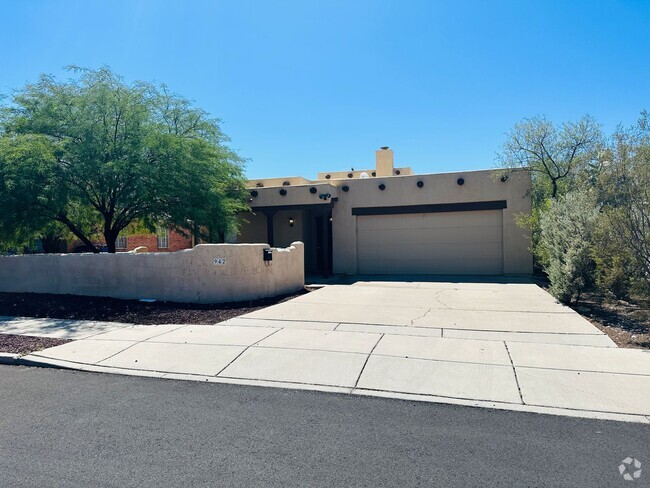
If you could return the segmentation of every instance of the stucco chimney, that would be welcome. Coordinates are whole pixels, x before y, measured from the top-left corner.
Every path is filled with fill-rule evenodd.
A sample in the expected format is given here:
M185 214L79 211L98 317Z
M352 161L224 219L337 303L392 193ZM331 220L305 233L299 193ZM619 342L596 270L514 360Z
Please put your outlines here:
M376 151L376 173L377 177L393 176L394 168L394 158L393 151L387 147L383 147Z

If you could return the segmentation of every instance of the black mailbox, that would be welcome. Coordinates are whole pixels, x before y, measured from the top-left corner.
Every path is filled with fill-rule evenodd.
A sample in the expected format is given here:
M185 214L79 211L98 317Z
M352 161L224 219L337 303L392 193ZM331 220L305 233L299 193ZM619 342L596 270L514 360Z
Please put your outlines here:
M270 248L265 248L267 249L263 249L263 261L272 261L272 249Z

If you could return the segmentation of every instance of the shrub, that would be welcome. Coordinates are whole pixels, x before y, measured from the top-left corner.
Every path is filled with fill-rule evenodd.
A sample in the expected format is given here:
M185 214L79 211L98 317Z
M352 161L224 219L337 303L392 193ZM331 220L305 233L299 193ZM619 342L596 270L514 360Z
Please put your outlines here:
M589 194L584 192L574 191L556 201L552 202L547 211L541 215L541 243L547 253L547 262L545 268L551 283L550 292L563 303L568 304L579 298L581 292L590 281L593 269L593 263L591 257L591 233L598 214L595 203Z

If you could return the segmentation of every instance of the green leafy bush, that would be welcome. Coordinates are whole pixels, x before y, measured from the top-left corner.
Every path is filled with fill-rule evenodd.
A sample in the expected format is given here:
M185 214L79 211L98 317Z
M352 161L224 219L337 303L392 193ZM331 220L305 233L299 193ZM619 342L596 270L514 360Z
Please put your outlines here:
M551 283L550 292L563 303L568 304L579 298L580 294L590 281L593 268L593 262L591 258L591 239L593 226L598 214L594 200L585 192L576 192L569 193L564 197L552 202L547 211L542 214L540 223L541 227L540 243L547 252L547 262L545 269Z

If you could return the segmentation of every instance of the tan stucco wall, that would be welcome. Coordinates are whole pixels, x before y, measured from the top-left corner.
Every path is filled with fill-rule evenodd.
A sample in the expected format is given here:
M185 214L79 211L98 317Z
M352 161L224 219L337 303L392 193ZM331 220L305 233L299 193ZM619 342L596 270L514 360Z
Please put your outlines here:
M405 176L394 176L358 179L333 180L327 185L317 185L321 194L325 189L335 197L339 197L332 208L334 273L358 273L356 217L352 215L352 207L382 207L491 201L506 200L507 208L503 210L503 273L508 275L515 274L531 274L533 264L529 231L516 224L517 214L531 214L530 184L530 173L522 169L511 171L505 183L499 180L501 172L489 170ZM309 193L309 185L287 188L287 196L279 195L277 188L260 189L259 194L250 205L271 206L324 203L317 196ZM247 230L243 229L239 242L244 242ZM461 186L456 183L461 176L466 182ZM387 187L382 192L378 187L382 182ZM341 190L343 185L350 187L348 193ZM419 180L424 183L423 189L416 186Z
M356 217L352 215L352 207L369 207L419 205L507 200L507 208L503 210L503 232L504 274L532 274L532 255L530 251L530 232L516 225L515 214L529 214L531 210L531 202L529 192L531 182L529 173L524 171L513 171L506 182L501 182L498 177L500 173L492 171L473 171L469 172L391 177L357 180L349 180L344 183L350 188L349 192L339 192L340 198L333 207L334 273L357 273ZM461 186L456 183L461 176L466 182ZM383 183L387 186L384 191L379 190L378 185ZM416 186L419 180L424 183L423 189Z
M300 290L304 285L304 247L302 242L294 242L290 248L273 248L273 259L270 266L265 265L262 258L264 244L202 244L191 249L171 253L71 254L14 256L0 257L0 292L24 292L102 296L127 299L150 298L169 301L203 303L215 303L248 300L285 294ZM215 259L226 259L223 265L215 264Z

